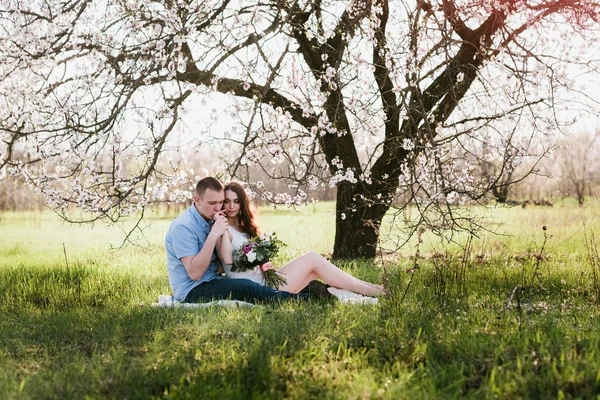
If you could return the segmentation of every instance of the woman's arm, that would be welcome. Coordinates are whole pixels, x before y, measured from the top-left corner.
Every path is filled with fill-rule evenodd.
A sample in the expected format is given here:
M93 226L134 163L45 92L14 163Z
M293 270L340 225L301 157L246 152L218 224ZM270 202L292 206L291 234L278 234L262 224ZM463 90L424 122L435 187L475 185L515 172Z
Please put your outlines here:
M223 263L230 265L234 264L233 263L233 258L231 242L231 234L226 230L222 236L218 239L216 245L218 250L219 256Z

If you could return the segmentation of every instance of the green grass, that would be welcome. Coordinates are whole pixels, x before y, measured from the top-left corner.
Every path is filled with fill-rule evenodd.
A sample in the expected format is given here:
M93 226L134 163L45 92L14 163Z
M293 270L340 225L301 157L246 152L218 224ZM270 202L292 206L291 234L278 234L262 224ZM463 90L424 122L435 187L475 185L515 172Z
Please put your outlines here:
M129 247L113 252L123 239L122 230L97 224L94 228L65 225L50 213L4 213L0 215L0 398L390 398L595 398L600 391L600 313L583 238L583 220L590 231L600 234L600 206L581 209L566 203L553 208L497 209L491 213L502 236L487 235L473 241L473 247L466 257L459 245L442 245L426 234L414 276L409 270L414 266L415 240L386 260L345 262L341 267L363 279L389 282L393 293L377 307L290 303L259 308L162 309L150 307L160 294L169 293L162 241L171 218L156 212L145 232L150 248ZM332 204L319 204L299 212L287 210L263 210L259 219L264 229L275 230L287 244L281 262L312 249L330 254L334 237ZM536 257L543 243L543 225L551 236L541 260ZM516 284L526 287L507 309L508 300ZM412 284L401 301L412 276Z

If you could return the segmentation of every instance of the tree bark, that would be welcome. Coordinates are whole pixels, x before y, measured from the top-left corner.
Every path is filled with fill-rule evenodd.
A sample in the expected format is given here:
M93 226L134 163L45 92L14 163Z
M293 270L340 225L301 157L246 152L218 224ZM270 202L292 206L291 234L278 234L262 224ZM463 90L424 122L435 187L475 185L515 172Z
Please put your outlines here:
M365 197L364 199L356 194L369 192L362 190L355 184L341 183L338 187L336 203L336 230L333 255L333 259L375 258L381 222L389 207L379 201Z

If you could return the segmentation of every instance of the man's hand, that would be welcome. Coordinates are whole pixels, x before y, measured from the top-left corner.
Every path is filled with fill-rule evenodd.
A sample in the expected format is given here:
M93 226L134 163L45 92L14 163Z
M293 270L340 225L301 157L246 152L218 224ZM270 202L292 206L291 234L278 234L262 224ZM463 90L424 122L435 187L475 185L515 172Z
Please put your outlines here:
M227 231L228 223L227 219L224 212L220 211L221 212L216 213L214 217L213 218L214 222L211 229L211 234L212 234L217 237L221 236Z

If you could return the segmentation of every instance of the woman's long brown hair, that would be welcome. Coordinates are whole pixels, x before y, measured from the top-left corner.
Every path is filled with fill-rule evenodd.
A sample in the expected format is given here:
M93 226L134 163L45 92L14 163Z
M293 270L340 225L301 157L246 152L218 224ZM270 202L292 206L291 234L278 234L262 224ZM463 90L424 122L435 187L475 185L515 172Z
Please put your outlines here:
M226 183L224 189L225 191L230 190L236 193L240 206L240 214L238 214L238 220L239 226L243 232L248 234L251 237L259 236L260 232L255 220L255 213L245 190L239 183L233 181Z

